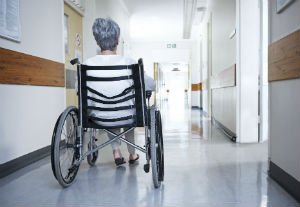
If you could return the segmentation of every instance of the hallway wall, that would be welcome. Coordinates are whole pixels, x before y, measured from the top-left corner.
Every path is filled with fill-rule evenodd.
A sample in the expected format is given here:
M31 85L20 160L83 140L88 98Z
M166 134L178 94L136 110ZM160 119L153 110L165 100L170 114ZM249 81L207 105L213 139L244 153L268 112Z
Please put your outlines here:
M0 84L0 95L1 99L0 104L0 164L2 164L34 151L50 145L53 130L56 119L65 107L64 95L65 91L63 87L56 87L21 85L6 84ZM21 41L20 43L7 40L0 37L0 47L61 63L64 64L63 31L63 1L57 0L46 0L42 1L29 0L25 1L20 1Z
M230 34L234 31L236 23L236 13L235 11L236 7L235 0L226 1L218 0L213 0L210 5L210 9L212 13L212 69L211 76L216 77L228 68L233 66L236 62L236 38L229 39ZM236 94L235 85L222 85L216 83L216 81L222 82L226 77L220 76L217 81L213 78L211 83L212 91L212 115L214 119L215 119L227 128L236 134ZM230 79L236 79L233 75Z
M197 35L194 40L195 42L192 47L192 63L190 67L191 69L191 75L190 73L191 79L191 84L193 85L197 85L197 89L193 91L192 89L191 94L191 103L192 107L197 107L202 108L201 101L202 91L201 76L201 66L202 62L201 57L201 44L200 33L197 33Z
M203 101L203 105L204 111L220 124L227 132L231 132L231 136L237 136L237 142L244 143L258 143L258 81L260 65L260 55L259 51L260 47L260 11L258 2L250 0L231 0L229 1L213 0L209 2L207 14L205 20L202 24L203 32L203 64L202 81L204 82Z
M300 5L300 1L298 0L297 0L279 14L276 13L276 3L273 1L269 0L270 16L269 23L270 21L270 43L273 43L297 30L300 28L300 15L299 11Z
M299 93L300 83L299 75L300 67L299 55L300 41L300 1L296 0L289 6L280 13L276 13L276 5L274 1L269 0L270 8L270 44L269 48L279 42L285 42L285 46L277 49L276 53L277 63L283 60L285 61L282 67L286 70L281 73L281 76L291 73L297 72L298 76L296 77L279 79L275 80L270 80L270 70L272 66L269 61L269 90L270 106L269 110L270 116L270 147L269 154L271 166L278 166L275 168L270 168L270 174L286 188L300 200L300 195L299 191L300 183L300 153L299 149L300 143L300 130L299 126L300 120L300 112L299 108L300 102L300 97ZM285 176L278 176L278 170L284 172ZM288 44L285 40L287 38L292 42ZM274 53L269 52L269 55L274 55ZM297 39L291 38L291 34Z
M229 0L225 1L221 0L212 0L210 4L210 8L209 8L212 13L212 57L213 55L212 62L212 76L216 75L222 71L235 64L236 62L236 43L235 38L230 39L229 36L234 31L236 24L236 5L235 0Z
M219 84L227 78L220 74L229 68L235 65L236 61L236 37L230 38L230 34L234 31L236 23L236 9L235 0L225 1L217 0L213 0L209 1L207 15L206 19L203 21L202 30L202 35L203 49L202 58L203 62L202 67L202 81L204 81L203 102L203 108L205 112L209 113L210 97L209 92L211 92L211 109L212 117L228 129L235 133L236 131L236 96L235 85ZM235 79L235 73L231 73L234 75L229 79ZM211 49L209 48L211 43Z
M210 30L210 23L211 25L210 18L210 14L209 10L208 10L204 19L201 25L201 53L201 73L202 93L202 103L203 113L208 116L210 116L210 94L209 96L210 88L209 83L210 71L210 63L209 56L210 58L209 51L209 45L211 41Z

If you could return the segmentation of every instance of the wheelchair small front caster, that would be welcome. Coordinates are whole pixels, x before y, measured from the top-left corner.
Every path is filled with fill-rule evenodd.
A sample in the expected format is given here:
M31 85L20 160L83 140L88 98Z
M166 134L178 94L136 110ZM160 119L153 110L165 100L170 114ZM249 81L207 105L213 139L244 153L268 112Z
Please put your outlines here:
M145 164L144 167L144 171L147 173L149 173L150 165L151 164Z

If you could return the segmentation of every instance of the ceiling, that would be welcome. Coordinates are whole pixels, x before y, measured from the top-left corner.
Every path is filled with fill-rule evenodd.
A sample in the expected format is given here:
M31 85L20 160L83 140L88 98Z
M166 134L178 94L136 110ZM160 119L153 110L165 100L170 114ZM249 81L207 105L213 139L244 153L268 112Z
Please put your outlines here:
M192 12L189 10L184 10L184 3L191 4L193 1L196 5L196 9L199 7L206 7L206 0L123 0L131 15L130 26L131 38L135 40L178 40L183 38L183 31L184 25L188 24L187 20L184 21L184 14L189 14ZM188 21L194 21L189 19Z

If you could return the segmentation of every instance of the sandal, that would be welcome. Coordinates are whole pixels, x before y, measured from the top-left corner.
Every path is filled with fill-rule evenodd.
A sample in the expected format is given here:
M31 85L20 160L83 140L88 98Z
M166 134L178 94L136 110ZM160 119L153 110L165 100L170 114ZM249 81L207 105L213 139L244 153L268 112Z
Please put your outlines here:
M134 159L129 159L129 164L135 164L135 163L139 158L139 154L136 154L136 158Z
M121 157L119 158L115 158L115 163L118 167L119 166L126 163L125 159L123 158L125 157Z

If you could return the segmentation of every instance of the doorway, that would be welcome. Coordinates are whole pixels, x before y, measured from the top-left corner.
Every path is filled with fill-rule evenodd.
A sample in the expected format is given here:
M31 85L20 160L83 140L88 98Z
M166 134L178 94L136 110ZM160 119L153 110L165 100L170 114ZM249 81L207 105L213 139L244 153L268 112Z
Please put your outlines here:
M64 36L65 56L65 60L66 82L66 106L71 106L69 105L77 106L78 102L75 88L76 76L76 67L74 67L70 64L70 60L74 58L78 58L80 62L82 62L83 50L83 39L82 41L83 33L83 16L75 10L71 3L66 3L65 1L64 6Z
M191 100L190 77L189 65L186 63L178 63L158 63L155 70L155 75L157 87L156 102L162 112L163 120L164 132L167 136L173 134L177 133L185 134L190 132L190 126Z

